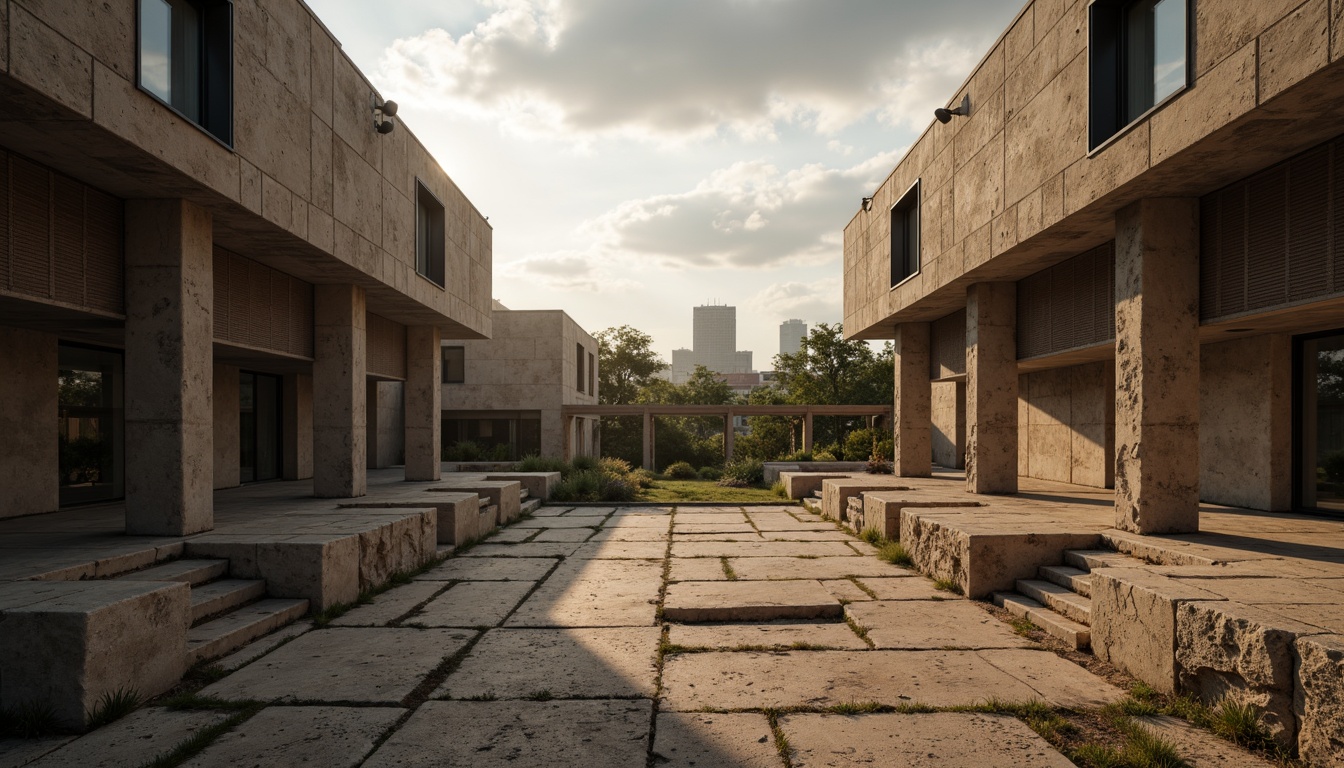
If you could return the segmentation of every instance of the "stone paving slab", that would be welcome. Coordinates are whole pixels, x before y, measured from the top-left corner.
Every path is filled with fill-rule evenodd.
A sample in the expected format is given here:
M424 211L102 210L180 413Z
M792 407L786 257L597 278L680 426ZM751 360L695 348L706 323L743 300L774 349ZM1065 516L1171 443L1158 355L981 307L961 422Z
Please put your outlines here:
M734 766L738 768L782 768L783 763L774 744L773 733L764 715L752 713L717 714L661 713L657 717L654 749L654 763L665 768L704 768L714 766Z
M490 537L489 541L493 544L502 544L521 543L538 533L538 528L522 528L512 526L498 530Z
M569 557L582 545L575 543L541 543L499 544L487 543L479 545L460 555L467 558L500 557L521 557L546 558Z
M732 581L682 582L668 586L664 603L664 618L669 621L690 622L728 621L742 622L787 619L837 619L843 615L842 605L818 582L810 579L776 583L753 581Z
M756 533L756 529L746 522L741 520L725 523L702 523L696 518L691 518L692 522L683 523L679 517L673 528L674 534L738 533Z
M752 652L715 652L679 654L665 660L663 684L666 711L692 711L708 708L736 709L777 708L805 705L822 707L850 703L875 702L886 705L918 703L935 706L970 704L992 697L1015 702L1040 697L1037 691L988 662L974 651L805 651L774 653ZM1076 675L1083 672L1073 664Z
M608 529L639 528L654 529L666 532L670 527L671 517L667 515L650 515L629 514L625 515L615 515L606 521L603 527Z
M797 768L886 765L899 765L905 768L1071 768L1074 765L1022 722L1010 716L975 713L930 713L926 714L879 714L852 716L828 714L802 714L781 716L780 725L794 751L792 764Z
M529 768L533 766L583 766L587 768L628 768L646 764L652 703L645 700L624 701L478 702L428 701L364 763L364 768L440 768L446 766L472 766L476 768Z
M1077 708L1097 708L1124 698L1124 693L1101 678L1048 650L1014 649L976 651L978 655L999 669L1031 687L1041 699L1058 706Z
M404 623L434 627L453 627L464 628L497 626L534 586L531 582L480 582L460 582L425 605L416 613L406 619Z
M230 713L211 711L173 711L163 708L151 707L141 709L109 725L89 733L30 763L13 763L38 768L65 768L73 765L82 768L137 768L171 750L179 743L191 737L195 732L227 719ZM5 756L0 752L0 762Z
M532 514L532 518L538 518L557 517L562 516L569 512L571 508L560 506L544 506L535 510Z
M408 613L421 603L431 598L446 586L443 582L420 581L389 590L375 597L370 604L356 607L331 622L331 626L383 626Z
M845 614L860 626L868 630L868 636L877 649L908 649L923 650L959 648L1013 648L1036 647L1034 642L1013 632L1009 626L981 608L965 600L933 601L908 600L856 602L845 607Z
M669 539L666 529L654 528L602 528L595 533L588 542L611 541L634 542L643 542L654 541L665 542Z
M826 531L817 530L813 531L763 531L761 536L768 541L793 541L798 542L833 541L850 542L852 538L849 534L836 530Z
M199 694L231 700L250 699L267 701L288 700L323 702L354 702L397 705L446 658L461 649L476 633L461 630L397 628L335 628L309 632L202 690Z
M1272 768L1273 764L1237 747L1223 739L1177 718L1157 715L1135 718L1138 722L1151 732L1174 745L1179 755L1193 768L1224 768L1234 766L1238 768Z
M643 542L639 541L630 542L620 541L606 541L585 543L573 553L573 557L585 559L663 559L666 554L667 545L662 541Z
M1340 592L1293 579L1237 578L1206 578L1182 579L1177 572L1171 576L1180 582L1202 588L1233 601L1254 605L1338 605L1342 602Z
M654 561L615 561L571 559L564 562L518 610L508 621L508 626L516 627L635 626L653 626L656 618L656 603L661 584L662 563Z
M564 515L566 517L606 517L615 513L619 514L622 511L609 507L592 507L580 506L573 508Z
M231 768L235 766L312 766L316 768L353 768L361 762L380 736L405 713L405 709L388 707L339 707L301 706L297 707L269 707L218 739L190 761L184 763L183 768Z
M76 736L58 736L36 739L0 739L0 768L18 768L29 765L40 757L56 750L74 740Z
M600 525L601 518L589 517L575 517L566 516L555 518L536 518L521 520L509 526L509 530L521 530L543 528L566 528L571 529L596 527Z
M842 602L858 602L871 601L875 599L851 580L845 579L820 581L822 585L833 597Z
M751 557L733 558L729 561L739 578L747 580L781 580L805 578L812 579L835 579L856 576L861 580L865 577L896 577L913 575L910 571L873 558L848 557L822 557L814 559L806 559L794 557Z
M542 529L531 541L537 542L583 542L587 540L593 535L594 531L586 528L571 528L569 529Z
M311 623L306 621L298 621L251 642L229 655L212 663L225 670L232 671L264 655L288 640L310 631L312 627Z
M690 648L712 648L726 650L754 647L769 647L787 650L796 643L842 650L868 650L868 645L851 630L847 624L836 623L780 622L743 624L669 625L669 642Z
M879 600L950 600L952 596L935 588L932 581L914 573L897 568L897 572L905 575L884 578L874 577L861 577L860 581L867 587L872 590Z
M760 531L837 531L835 524L813 517L801 520L785 513L761 513L749 512L748 516Z
M658 627L632 628L540 629L497 629L487 632L434 696L440 698L466 699L489 696L504 699L530 698L544 692L556 698L611 698L652 697L655 691L656 655L662 632Z
M797 542L720 543L712 542L678 542L673 543L671 553L673 557L726 557L743 558L750 557L849 556L853 557L857 554L843 542Z
M699 526L719 526L748 525L746 515L738 510L734 512L723 512L679 514L674 525L674 530L679 530L686 526L692 525Z
M696 542L760 542L765 540L761 535L753 531L745 533L686 533L674 532L672 537L673 543Z
M720 560L709 558L693 558L691 559L672 559L669 580L674 582L679 581L722 581L727 579Z
M483 581L537 581L544 577L558 561L553 558L474 558L469 559L458 557L449 560L443 564L419 576L415 577L414 581L439 581L460 580Z

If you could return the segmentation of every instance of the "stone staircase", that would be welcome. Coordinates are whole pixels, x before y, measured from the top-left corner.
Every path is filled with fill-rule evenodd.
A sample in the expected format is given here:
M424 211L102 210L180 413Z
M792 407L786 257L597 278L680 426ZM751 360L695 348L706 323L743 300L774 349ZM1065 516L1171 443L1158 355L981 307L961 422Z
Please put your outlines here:
M1028 619L1049 634L1080 650L1090 649L1091 601L1091 569L1115 564L1130 558L1113 550L1069 550L1064 553L1064 564L1039 567L1037 579L1018 579L1015 592L995 592L992 596L993 602L1016 616Z
M266 597L266 581L260 580L227 578L229 561L222 559L182 559L114 577L121 580L183 582L190 586L190 624L187 634L187 666L218 658L305 615L309 609L309 601L304 599L279 599Z
M542 505L542 499L532 497L529 491L525 486L520 489L520 515L529 515Z

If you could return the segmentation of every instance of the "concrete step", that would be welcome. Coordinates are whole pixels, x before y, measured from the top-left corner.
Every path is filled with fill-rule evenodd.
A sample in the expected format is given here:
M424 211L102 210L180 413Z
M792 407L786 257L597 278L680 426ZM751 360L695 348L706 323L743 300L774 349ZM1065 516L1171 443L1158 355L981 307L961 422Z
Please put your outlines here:
M438 544L436 551L436 555L441 558L449 557L456 549L456 544Z
M537 498L531 498L524 501L520 506L520 515L525 515L530 514L540 507L542 503L542 500Z
M1111 550L1069 550L1064 552L1064 560L1066 565L1085 571L1089 571L1094 568L1133 564L1133 559L1121 553Z
M1091 577L1089 572L1068 566L1043 566L1038 569L1038 573L1041 579L1049 581L1071 590L1083 596L1091 598L1090 587Z
M119 579L142 581L161 581L184 582L194 586L221 578L228 572L229 561L222 559L182 559L119 576Z
M1090 648L1090 628L1054 612L1037 601L1018 593L1008 592L997 592L992 595L993 602L1016 616L1026 618L1048 634L1069 644L1077 650L1086 650Z
M530 495L529 491L525 486L520 489L520 503L525 502L529 499Z
M306 599L263 599L188 630L187 639L187 661L189 666L204 661L219 658L255 639L269 633L298 619L307 613L309 605Z
M191 600L192 624L198 623L206 617L222 613L246 604L264 596L266 591L266 582L261 580L222 579L205 584L193 587L191 591Z
M1068 618L1083 624L1090 624L1091 600L1053 582L1037 580L1017 580L1017 591L1045 605Z

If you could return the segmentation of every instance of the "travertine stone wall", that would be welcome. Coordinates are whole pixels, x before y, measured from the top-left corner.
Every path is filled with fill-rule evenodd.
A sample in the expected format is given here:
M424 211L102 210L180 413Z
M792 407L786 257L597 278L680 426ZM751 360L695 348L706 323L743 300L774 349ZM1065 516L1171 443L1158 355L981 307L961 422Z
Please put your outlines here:
M1284 335L1267 335L1203 345L1200 349L1199 490L1202 501L1272 511L1286 511L1292 508L1292 376L1291 337Z
M55 510L58 505L58 435L54 422L58 407L58 350L56 337L45 333L0 326L0 412L0 435L4 435L5 451L0 468L0 518ZM49 414L50 418L34 419L33 414Z
M214 489L235 487L240 484L240 372L238 367L215 363L213 373L214 453Z
M1173 533L1198 531L1200 350L1198 332L1198 272L1199 212L1197 199L1144 199L1121 210L1116 216L1116 444L1115 511L1117 528L1139 533Z
M132 200L126 204L127 317L125 322L126 534L180 536L213 528L213 347L212 222L210 212L184 200Z
M366 454L368 469L380 469L403 464L405 455L404 388L403 382L369 381L366 390Z
M306 374L288 374L283 377L283 398L282 415L284 422L282 433L282 466L283 478L287 480L307 479L313 477L313 378Z
M894 469L896 475L904 477L922 477L931 474L931 393L929 373L930 327L927 322L901 325L896 331L895 350L895 382Z
M439 329L431 326L414 326L406 328L407 376L404 388L405 439L404 450L406 480L439 480L441 475L441 397L442 393L441 372L441 339Z
M932 444L932 461L944 467L959 469L965 467L966 413L966 387L963 381L932 382L931 389Z
M1024 476L1101 488L1112 487L1114 477L1115 371L1113 362L1105 361L1023 374L1019 380L1019 473Z
M1015 344L1016 307L1016 285L1012 283L976 283L967 290L966 421L967 426L966 473L968 491L975 493L1014 493L1017 489L1018 430L1017 423L1018 380Z
M347 284L318 285L315 289L315 358L313 369L314 494L319 497L339 498L365 495L367 485L366 464L367 450L365 292L361 287Z

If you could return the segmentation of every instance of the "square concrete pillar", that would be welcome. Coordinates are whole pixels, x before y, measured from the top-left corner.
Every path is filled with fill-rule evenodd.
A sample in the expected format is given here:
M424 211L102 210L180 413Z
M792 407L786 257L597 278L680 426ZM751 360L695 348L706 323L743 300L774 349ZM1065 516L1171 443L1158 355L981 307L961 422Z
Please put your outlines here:
M126 533L136 535L178 536L213 528L214 447L213 376L213 293L212 220L209 212L184 200L130 200L125 207L126 234L125 411Z
M55 419L58 409L58 339L51 334L0 326L0 402L0 433L5 439L4 457L0 464L0 518L56 510L59 504L59 442Z
M315 285L315 356L313 368L313 428L314 496L328 498L362 497L367 490L366 338L366 297L363 287L346 284Z
M928 323L904 323L897 327L895 342L895 377L894 472L899 477L924 477L931 475L932 449L932 429L930 363L930 328Z
M1115 511L1117 528L1138 533L1177 533L1198 531L1200 354L1198 332L1199 284L1199 205L1196 199L1146 199L1118 211L1116 218L1116 300Z
M404 390L405 479L419 481L439 480L441 476L442 383L441 378L441 334L439 328L431 326L411 326L406 329L406 378Z
M961 469L965 467L966 403L965 381L937 381L931 384L932 440L933 461L943 467Z
M655 457L654 444L655 430L654 417L646 411L643 415L642 442L643 447L642 462L642 467L652 472L658 471L654 465Z
M240 394L240 370L234 366L215 364L213 375L214 453L213 477L215 490L239 486L241 477Z
M282 383L282 419L282 471L284 480L310 479L313 475L313 381L311 376L304 374L289 374L284 376Z
M1008 494L1017 492L1018 462L1018 381L1015 335L1016 317L1016 287L1014 283L976 283L967 290L966 372L966 475L968 492Z

